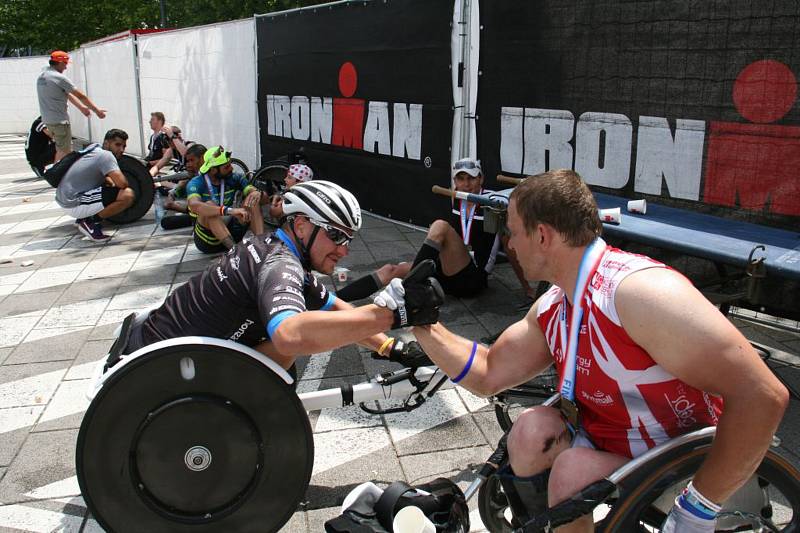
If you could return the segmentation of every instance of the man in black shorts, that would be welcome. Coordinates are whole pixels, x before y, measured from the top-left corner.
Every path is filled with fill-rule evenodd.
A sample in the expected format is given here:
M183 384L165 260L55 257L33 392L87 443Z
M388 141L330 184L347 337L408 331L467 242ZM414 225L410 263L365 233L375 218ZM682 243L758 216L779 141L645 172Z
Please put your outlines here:
M404 343L388 338L381 332L391 328L436 322L443 296L437 282L432 278L411 275L406 281L406 306L401 310L390 311L372 304L354 308L329 292L311 273L312 269L329 275L339 260L348 254L348 245L362 224L359 204L352 194L327 180L297 184L284 197L285 222L275 233L246 238L208 268L174 291L160 307L131 329L125 352L130 353L142 347L159 341L182 336L199 335L231 340L255 348L288 370L297 356L318 353L359 341L393 360L412 366L430 362L415 343Z
M429 228L424 242L419 250L413 263L387 264L376 271L354 281L341 289L336 295L348 302L365 298L384 287L392 278L404 278L412 268L428 258L436 262L436 275L445 293L462 298L475 297L488 286L488 276L494 267L498 252L507 239L483 230L483 213L480 207L472 203L459 200L453 204L449 218L435 220ZM452 178L454 189L478 195L490 192L483 189L483 177L480 165L477 161L467 158L454 163ZM513 252L508 250L507 255L515 273L527 296L532 298L534 291L525 278Z
M56 145L48 129L40 116L33 122L26 140L25 149L26 157L30 165L39 176L43 176L45 167L53 163L55 159L56 149Z
M78 229L93 241L101 242L111 238L103 233L100 221L121 212L131 206L135 200L135 194L128 184L126 178L120 169L117 161L125 151L128 135L124 130L112 129L106 133L102 146L95 144L83 149L86 153L69 168L57 187L55 201L71 216L75 217Z

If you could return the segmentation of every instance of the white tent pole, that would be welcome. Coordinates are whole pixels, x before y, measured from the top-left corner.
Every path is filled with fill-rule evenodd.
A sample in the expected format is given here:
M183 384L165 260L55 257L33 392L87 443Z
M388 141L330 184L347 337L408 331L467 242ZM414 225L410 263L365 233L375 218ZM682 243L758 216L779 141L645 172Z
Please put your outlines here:
M132 34L131 37L133 46L132 47L134 66L134 82L136 94L137 112L141 152L139 155L143 157L146 156L145 150L143 122L142 105L140 82L140 66L138 52L138 38L136 34Z

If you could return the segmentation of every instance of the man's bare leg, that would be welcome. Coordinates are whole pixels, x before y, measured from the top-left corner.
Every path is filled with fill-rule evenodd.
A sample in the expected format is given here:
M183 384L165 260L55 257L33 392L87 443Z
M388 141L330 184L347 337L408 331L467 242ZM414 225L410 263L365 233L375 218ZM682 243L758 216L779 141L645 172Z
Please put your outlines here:
M105 219L121 212L129 208L135 202L135 194L131 188L126 188L118 191L116 200L107 206L97 214L99 217Z
M551 471L548 488L548 506L551 507L569 498L588 485L607 476L629 461L629 458L606 452L580 447L576 447L564 451L556 458ZM594 528L593 518L590 514L556 529L560 533L593 532Z
M429 228L426 240L434 242L440 247L439 257L442 268L442 273L447 276L451 276L457 273L467 266L471 260L468 251L461 238L448 222L442 220L435 220Z
M227 249L231 249L235 244L231 234L227 227L225 219L221 216L215 215L217 216L199 216L198 221L201 225L210 230L216 239L220 241Z

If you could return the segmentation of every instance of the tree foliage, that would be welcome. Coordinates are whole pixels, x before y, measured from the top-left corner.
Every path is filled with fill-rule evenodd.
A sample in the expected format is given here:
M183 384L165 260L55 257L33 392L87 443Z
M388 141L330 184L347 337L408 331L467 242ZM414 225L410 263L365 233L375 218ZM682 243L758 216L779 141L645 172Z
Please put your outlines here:
M126 0L113 2L100 2L68 0L0 0L0 55L17 55L18 50L30 50L34 53L46 53L54 49L71 50L81 45L125 30L134 29L160 28L160 0ZM257 14L323 3L318 0L164 0L167 18L165 26L169 28L181 28L223 21L247 18Z

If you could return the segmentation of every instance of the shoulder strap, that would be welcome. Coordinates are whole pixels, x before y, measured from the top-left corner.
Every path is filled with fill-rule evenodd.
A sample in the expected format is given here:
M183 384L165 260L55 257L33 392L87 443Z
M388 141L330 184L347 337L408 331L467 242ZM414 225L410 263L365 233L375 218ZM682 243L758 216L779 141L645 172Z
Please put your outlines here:
M375 505L375 510L378 520L382 526L391 531L394 518L394 510L401 497L406 493L414 489L408 484L402 481L395 481L387 487Z

